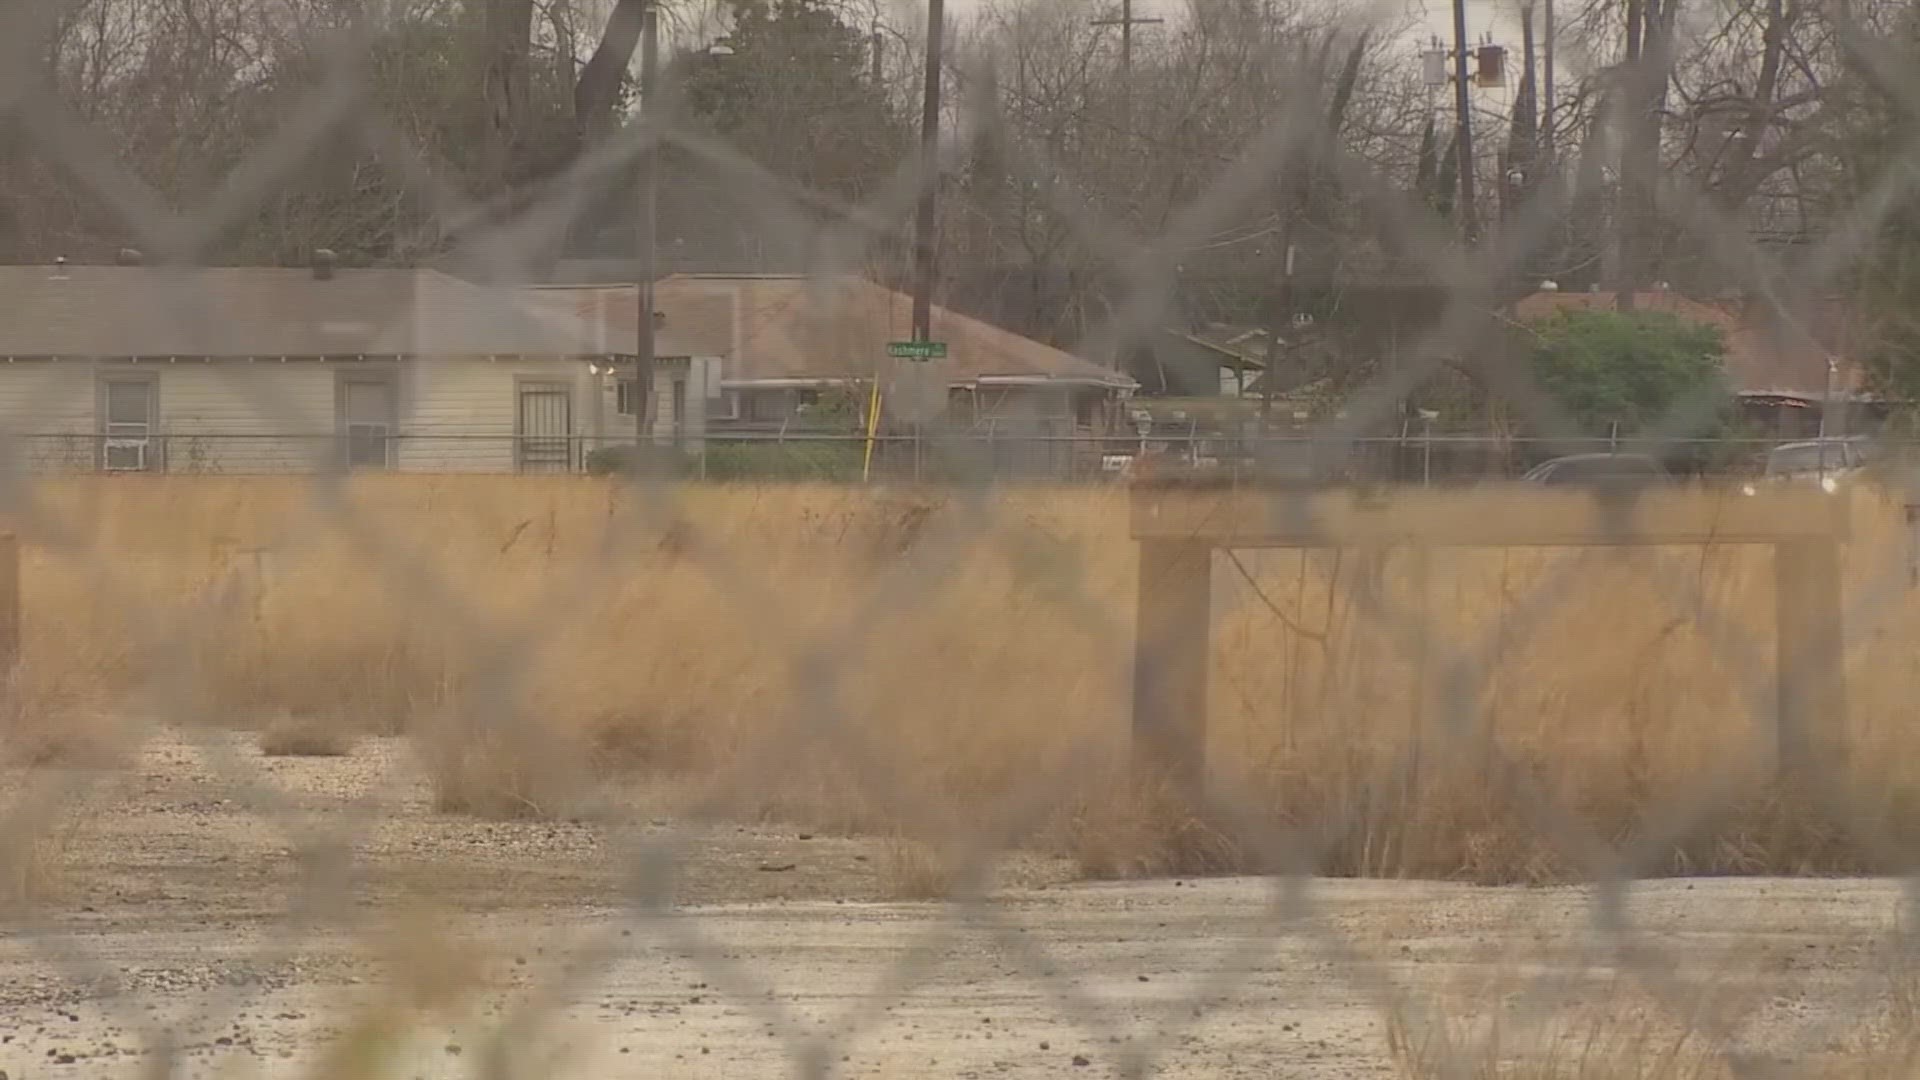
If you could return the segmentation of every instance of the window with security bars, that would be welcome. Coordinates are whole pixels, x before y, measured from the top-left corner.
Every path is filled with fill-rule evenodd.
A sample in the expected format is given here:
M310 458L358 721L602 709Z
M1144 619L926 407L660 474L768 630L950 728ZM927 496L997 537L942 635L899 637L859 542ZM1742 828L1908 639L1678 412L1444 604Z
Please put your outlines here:
M552 473L573 471L571 396L568 384L555 382L525 382L518 387L516 464L519 471L531 473Z

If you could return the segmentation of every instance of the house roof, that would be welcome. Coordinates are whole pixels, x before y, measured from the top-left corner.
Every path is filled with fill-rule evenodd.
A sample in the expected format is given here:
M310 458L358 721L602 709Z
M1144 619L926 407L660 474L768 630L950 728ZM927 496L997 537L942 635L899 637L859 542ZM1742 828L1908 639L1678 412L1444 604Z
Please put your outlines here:
M0 265L0 355L64 357L191 357L393 355L422 356L497 355L591 355L597 351L591 329L564 311L526 304L522 292L474 285L431 270L340 268L323 280L307 269L246 267L200 268Z
M660 332L679 337L694 354L724 357L725 379L743 383L867 378L887 360L887 344L910 338L912 298L858 277L814 275L676 275L657 283L655 307L664 317ZM1028 380L1128 388L1137 384L1124 374L1028 338L936 305L932 310L932 337L949 345L950 381L958 385L998 380ZM619 332L631 335L638 319L633 286L584 286L574 290L613 292L623 299L613 307ZM632 344L631 336L618 339L622 351Z
M1195 329L1170 329L1168 333L1219 354L1221 365L1242 370L1265 370L1267 349L1267 334L1264 328L1214 322Z
M1864 374L1847 355L1850 337L1846 305L1839 301L1821 301L1794 323L1770 316L1759 304L1721 304L1693 300L1667 290L1636 293L1633 302L1637 310L1664 311L1688 320L1718 326L1724 335L1726 371L1736 393L1809 397L1822 395L1828 387L1828 361L1838 365L1833 389L1844 394L1864 386ZM1526 321L1572 310L1615 310L1615 294L1610 292L1564 293L1539 291L1516 302L1515 316Z
M577 320L586 327L596 346L596 351L629 357L637 353L638 300L634 286L543 286L527 290L525 302L535 310L550 313L559 318ZM724 357L730 346L725 338L690 334L678 324L655 326L654 355L659 358ZM712 320L693 320L695 329ZM662 309L656 298L656 313Z

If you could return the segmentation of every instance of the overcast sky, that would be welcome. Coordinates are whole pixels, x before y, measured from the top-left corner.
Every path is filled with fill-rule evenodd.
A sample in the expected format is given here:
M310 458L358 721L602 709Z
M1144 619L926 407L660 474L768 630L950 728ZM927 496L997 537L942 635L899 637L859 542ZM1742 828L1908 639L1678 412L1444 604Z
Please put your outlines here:
M1483 32L1493 32L1499 42L1517 48L1519 34L1515 3L1511 0L1466 0L1469 41L1477 41ZM1445 2L1408 0L1407 11L1420 14L1425 27L1417 36L1433 33L1451 38L1451 9ZM1135 13L1140 16L1169 16L1184 8L1186 0L1135 0ZM948 11L955 15L965 15L983 6L986 0L947 0ZM1370 6L1365 0L1351 3L1357 17L1364 17ZM1117 11L1120 0L1112 0L1112 5ZM902 6L921 7L918 3Z

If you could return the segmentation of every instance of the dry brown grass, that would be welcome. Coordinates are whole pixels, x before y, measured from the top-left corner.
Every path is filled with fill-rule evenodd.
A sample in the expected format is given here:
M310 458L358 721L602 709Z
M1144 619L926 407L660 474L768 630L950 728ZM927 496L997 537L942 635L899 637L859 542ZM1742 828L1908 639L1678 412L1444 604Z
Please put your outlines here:
M423 740L423 754L434 783L436 809L502 820L548 816L557 812L535 770L524 761L517 749L500 740L484 738L472 739L447 736Z
M0 912L11 913L24 908L54 904L67 900L73 884L69 872L69 855L80 832L93 816L71 802L73 793L84 788L86 781L72 768L31 771L13 769L0 786L6 797L0 804Z
M1196 811L1163 785L1136 785L1121 770L1114 767L1107 781L1091 788L1065 816L1062 826L1064 848L1073 854L1083 873L1096 878L1131 878L1189 876L1255 869L1253 855L1235 837Z
M338 757L350 754L354 744L354 735L336 718L303 711L285 713L270 721L260 735L260 750L263 755L271 757Z
M10 834L0 839L0 911L10 912L21 908L57 902L65 896L68 881L64 863L71 835L62 830L35 834Z
M108 705L108 698L88 683L85 665L50 662L49 658L30 655L0 677L0 790L5 796L0 818L0 911L59 902L69 889L66 857L78 828L77 818L61 812L64 801L91 771L111 768L122 763L135 748L129 726Z
M182 627L193 628L186 673L206 719L242 725L293 707L346 718L355 728L414 733L447 809L503 814L555 813L595 775L685 779L703 807L825 830L896 834L908 818L1065 848L1101 876L1252 866L1231 830L1116 784L1128 706L1135 554L1119 492L1010 489L980 508L949 494L800 486L687 488L673 522L644 511L620 485L591 479L380 477L347 484L346 507L311 506L305 480L193 478L50 481L36 491L60 523L95 542L100 560L28 547L27 635L55 682L132 687L177 666ZM1850 625L1849 806L1825 809L1775 787L1764 705L1774 602L1764 549L1452 551L1433 557L1427 630L1411 635L1420 580L1406 551L1250 553L1220 565L1213 657L1212 765L1268 827L1307 843L1330 873L1544 880L1582 873L1594 851L1570 843L1555 821L1614 846L1644 840L1640 872L1854 871L1889 868L1875 841L1910 834L1920 819L1920 736L1907 715L1919 692L1920 604L1895 587L1868 586L1899 565L1898 505L1867 494L1846 566L1850 586L1889 603L1875 625ZM1432 689L1448 656L1481 649L1484 675L1457 716ZM1693 588L1723 617L1762 669L1695 624L1676 598ZM114 559L136 537L140 560Z
M1670 1023L1642 1009L1621 1009L1605 1004L1583 1008L1516 1032L1500 1019L1463 1022L1456 1018L1420 1029L1398 1015L1389 1022L1388 1047L1400 1075L1410 1080L1730 1080L1732 1074L1721 1054L1705 1035L1684 1023Z
M1875 943L1864 986L1839 989L1825 982L1795 987L1813 999L1849 1000L1850 1012L1783 1026L1776 1010L1783 997L1797 996L1782 981L1783 969L1759 948L1739 949L1709 960L1696 953L1700 965L1660 962L1641 969L1606 945L1585 954L1592 966L1566 963L1582 950L1567 948L1565 933L1533 933L1536 942L1554 942L1543 954L1517 924L1510 933L1473 951L1472 961L1449 968L1436 983L1399 997L1386 1008L1387 1049L1397 1075L1407 1080L1729 1080L1749 1076L1790 1076L1824 1080L1906 1080L1920 1067L1920 979L1912 965L1914 941L1897 925Z
M957 881L946 853L924 842L895 837L884 846L879 867L882 882L891 899L913 901L946 899L954 894Z
M64 865L69 838L64 835L45 835L26 839L16 844L11 842L0 847L0 911L13 911L20 908L53 903L63 899L67 893L68 880Z
M131 749L127 727L115 714L110 697L90 682L86 665L59 658L35 656L27 658L0 675L0 768L39 768L50 767L105 768L118 764Z
M1747 1075L1788 1075L1823 1080L1910 1080L1920 1068L1920 1029L1896 1009L1843 1038L1830 1039L1828 1047L1774 1062L1777 1071L1756 1072L1751 1048L1744 1055L1723 1036L1730 1029L1704 1013L1678 1016L1626 988L1590 988L1588 1000L1518 1023L1509 1017L1487 1016L1483 1005L1456 1000L1447 1002L1444 1018L1416 1024L1404 1012L1389 1015L1388 1049L1398 1074L1406 1080L1730 1080ZM1734 1064L1745 1057L1745 1069Z

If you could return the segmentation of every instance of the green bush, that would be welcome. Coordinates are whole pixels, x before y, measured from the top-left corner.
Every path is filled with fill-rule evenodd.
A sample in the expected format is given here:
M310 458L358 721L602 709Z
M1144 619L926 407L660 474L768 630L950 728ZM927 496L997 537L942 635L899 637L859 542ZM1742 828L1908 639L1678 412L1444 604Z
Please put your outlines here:
M633 456L633 447L610 447L591 450L587 455L585 461L585 471L591 476L605 476L628 472Z
M585 460L585 470L589 475L600 476L632 474L636 460L636 448L632 446L618 446L595 449L589 452ZM674 478L698 475L698 454L666 447L656 447L654 465L666 476Z
M1671 435L1701 437L1718 433L1731 400L1723 368L1724 342L1719 327L1658 311L1590 311L1568 311L1528 324L1531 367L1535 382L1574 422L1595 436L1607 434L1615 425L1628 434L1669 422L1675 409L1684 405L1695 410L1694 422Z

